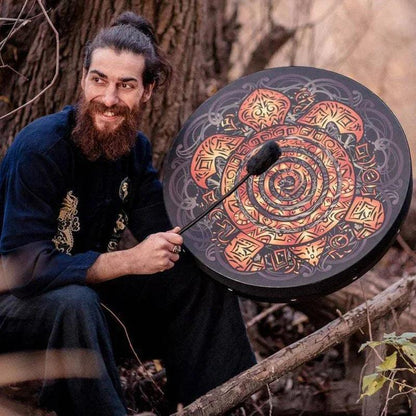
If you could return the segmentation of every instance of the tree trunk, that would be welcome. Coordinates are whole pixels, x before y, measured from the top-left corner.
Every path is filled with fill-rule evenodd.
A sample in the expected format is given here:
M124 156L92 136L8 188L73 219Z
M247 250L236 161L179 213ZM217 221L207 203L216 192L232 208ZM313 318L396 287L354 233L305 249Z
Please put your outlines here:
M362 416L379 416L384 406L386 394L386 386L374 393L374 395L363 397ZM379 356L384 360L386 356L386 345L382 345L378 347L378 356L370 349L366 349L366 374L370 374L376 372L376 367L380 363ZM373 333L374 340L382 340L384 334L392 332L392 321L388 315L374 324Z
M1 140L1 157L19 130L36 118L60 110L63 106L77 102L80 91L78 87L82 71L83 47L98 31L123 11L131 10L148 18L154 25L161 45L174 68L175 76L171 88L154 97L153 102L146 110L142 128L152 141L154 149L154 160L156 167L161 168L164 155L179 128L196 107L225 83L229 65L228 58L235 31L235 13L227 20L224 0L214 0L207 2L200 0L180 0L173 2L157 0L93 0L86 2L79 0L56 1L46 0L45 7L60 36L60 69L58 78L54 85L35 102L0 122ZM7 41L2 53L3 62L14 69L3 68L0 73L0 116L21 105L37 94L52 80L55 70L55 37L37 3L30 11L28 5L21 16L33 16L32 20ZM16 18L25 1L6 0L0 4L0 17ZM3 22L0 28L0 35L3 40L11 28L10 22Z

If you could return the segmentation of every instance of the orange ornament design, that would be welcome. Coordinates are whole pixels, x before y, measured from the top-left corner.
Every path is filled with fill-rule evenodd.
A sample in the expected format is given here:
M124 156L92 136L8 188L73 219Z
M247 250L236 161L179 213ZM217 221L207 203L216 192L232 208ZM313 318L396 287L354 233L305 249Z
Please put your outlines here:
M293 105L290 97L279 91L265 88L258 88L249 94L242 102L237 113L238 120L229 115L225 119L227 134L215 134L203 140L194 153L191 165L191 175L196 184L206 191L203 200L213 201L233 187L238 180L246 174L245 164L253 152L270 139L276 141L282 150L282 158L261 177L252 177L223 202L223 210L217 210L211 215L220 230L217 234L218 240L223 247L225 259L234 270L241 272L268 270L283 273L298 273L302 263L317 268L324 253L333 258L341 258L350 251L346 248L352 235L359 239L367 238L378 231L384 223L384 205L377 197L377 183L379 174L375 167L374 157L370 155L367 144L359 145L365 132L362 118L350 106L334 101L322 101L314 104L314 96L303 87L295 97L298 102ZM352 137L357 144L354 154L349 152L343 142L327 132L335 128L338 135ZM248 138L241 134L230 134L238 129L240 124L240 130L253 132ZM354 166L359 166L361 170L359 190ZM217 168L222 160L222 168Z

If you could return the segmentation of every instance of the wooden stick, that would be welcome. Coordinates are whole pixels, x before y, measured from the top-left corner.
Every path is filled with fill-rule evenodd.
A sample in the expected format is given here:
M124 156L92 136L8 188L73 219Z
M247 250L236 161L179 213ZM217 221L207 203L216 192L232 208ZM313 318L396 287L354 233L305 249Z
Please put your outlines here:
M251 176L251 173L247 173L244 177L227 192L223 195L216 201L210 206L195 218L181 229L178 234L180 235L182 234L199 221L208 214L222 202L229 196L234 192Z
M392 311L392 309L402 308L414 299L416 284L416 276L410 276L401 279L367 302L368 312L366 304L362 304L326 325L312 334L288 346L206 394L187 406L180 412L174 414L178 416L199 415L203 416L223 414L237 405L268 384L317 356L332 346L339 343L367 324L367 315L371 321L379 319Z

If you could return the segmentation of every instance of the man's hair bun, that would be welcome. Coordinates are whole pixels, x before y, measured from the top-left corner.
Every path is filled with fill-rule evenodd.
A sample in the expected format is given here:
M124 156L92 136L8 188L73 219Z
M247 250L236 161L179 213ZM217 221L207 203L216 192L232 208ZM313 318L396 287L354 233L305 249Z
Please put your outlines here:
M151 24L148 20L141 16L137 15L131 11L127 11L118 16L117 18L111 26L129 25L135 28L141 32L148 37L149 37L152 43L156 43L156 40L153 28Z
M99 48L109 48L119 52L126 51L136 54L141 55L145 58L145 67L143 73L143 83L145 87L153 83L154 89L164 84L168 85L170 81L172 73L172 68L158 44L153 26L147 19L130 11L127 11L118 16L114 21L111 26L103 29L96 35L92 42L88 42L85 49L84 68L88 71L90 67L92 58L93 51Z

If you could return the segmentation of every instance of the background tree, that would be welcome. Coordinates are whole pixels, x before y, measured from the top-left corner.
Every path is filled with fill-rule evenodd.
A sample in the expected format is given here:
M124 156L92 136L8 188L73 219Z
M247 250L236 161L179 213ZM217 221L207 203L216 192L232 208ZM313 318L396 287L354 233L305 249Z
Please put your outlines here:
M141 1L121 0L95 0L87 2L80 0L46 0L45 5L51 20L59 32L59 72L57 80L47 92L34 103L0 122L2 151L8 146L17 132L37 117L57 111L67 104L75 103L79 95L79 83L82 71L83 48L88 40L92 39L99 29L109 24L113 17L126 10L132 10L147 17L154 25L162 48L173 65L175 73L171 88L157 95L146 111L143 128L152 140L154 148L154 163L159 168L170 143L184 121L197 106L226 82L229 65L228 59L235 32L235 13L225 11L225 0L215 0L208 2L201 0L182 0L167 2L152 0ZM0 74L1 95L0 114L4 114L26 102L40 91L52 80L55 70L55 35L42 13L36 0L17 1L5 0L0 5L0 15L29 21L2 45L1 56L4 66ZM3 19L0 29L2 40L6 37L15 21Z

